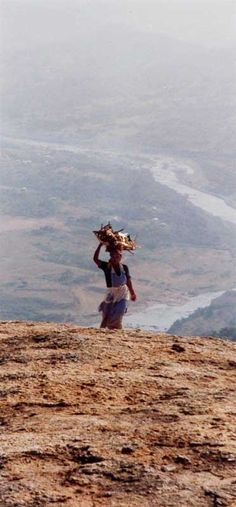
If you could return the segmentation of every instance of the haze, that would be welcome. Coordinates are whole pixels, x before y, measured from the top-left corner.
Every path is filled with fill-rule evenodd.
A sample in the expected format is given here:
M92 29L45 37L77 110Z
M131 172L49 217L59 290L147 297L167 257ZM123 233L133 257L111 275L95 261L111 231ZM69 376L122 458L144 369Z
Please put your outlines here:
M51 0L47 1L41 0L2 0L1 5L2 13L3 43L5 52L12 48L31 48L35 45L42 45L50 42L80 40L81 32L87 37L93 38L99 26L107 27L114 25L128 26L132 29L152 33L164 33L182 40L210 47L216 46L221 47L228 47L235 45L236 37L235 25L236 21L236 9L234 0L83 0L73 1Z
M47 0L1 1L2 46L1 70L2 76L1 130L3 135L0 216L2 251L0 271L2 279L0 298L3 318L26 318L79 321L86 325L95 321L95 310L102 281L90 262L95 244L91 231L110 218L117 229L127 226L129 233L139 235L141 248L133 258L133 271L142 295L136 305L162 304L171 305L193 295L204 302L206 296L235 288L235 229L236 217L235 146L235 51L236 41L234 1L168 0L81 0L75 1ZM224 322L210 323L210 331L228 324L228 312Z

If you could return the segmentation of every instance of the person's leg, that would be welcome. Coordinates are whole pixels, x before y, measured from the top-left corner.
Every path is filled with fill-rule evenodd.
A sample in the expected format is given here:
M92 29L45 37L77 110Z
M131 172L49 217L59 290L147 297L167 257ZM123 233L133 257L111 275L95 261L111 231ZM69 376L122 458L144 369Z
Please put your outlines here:
M113 304L112 303L111 308L107 322L107 327L110 329L122 329L122 321L123 317L127 310L127 302L126 300L122 300Z
M107 316L103 314L102 320L100 326L100 328L106 328L107 326Z
M118 316L120 317L116 316L118 317L113 317L110 321L107 327L110 329L122 329L122 317L124 316Z
M102 313L102 322L101 320L100 328L104 328L109 327L108 325L112 309L112 303L107 303L103 302L101 307Z

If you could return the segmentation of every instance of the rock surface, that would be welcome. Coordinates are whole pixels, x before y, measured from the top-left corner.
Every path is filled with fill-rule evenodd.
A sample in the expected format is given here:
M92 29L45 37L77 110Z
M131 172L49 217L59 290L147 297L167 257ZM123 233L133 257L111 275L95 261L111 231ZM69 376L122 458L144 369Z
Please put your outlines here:
M110 507L207 507L236 506L236 403L235 398L236 348L234 343L211 338L183 337L149 333L140 330L115 332L57 324L24 322L1 322L0 327L0 376L1 380L0 395L0 507L42 507L46 506L87 507L97 506Z

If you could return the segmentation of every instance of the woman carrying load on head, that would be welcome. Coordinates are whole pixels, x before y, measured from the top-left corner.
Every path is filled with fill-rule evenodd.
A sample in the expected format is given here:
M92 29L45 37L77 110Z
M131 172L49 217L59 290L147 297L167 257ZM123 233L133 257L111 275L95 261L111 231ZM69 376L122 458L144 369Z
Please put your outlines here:
M136 301L136 295L132 285L131 279L127 265L121 263L122 259L122 253L118 250L112 250L110 253L110 258L108 262L99 259L99 255L102 244L101 242L95 251L93 259L97 266L104 271L107 288L106 298L102 302L99 307L99 309L102 313L102 321L100 327L102 328L117 329L122 329L122 319L127 310L128 302L129 299Z

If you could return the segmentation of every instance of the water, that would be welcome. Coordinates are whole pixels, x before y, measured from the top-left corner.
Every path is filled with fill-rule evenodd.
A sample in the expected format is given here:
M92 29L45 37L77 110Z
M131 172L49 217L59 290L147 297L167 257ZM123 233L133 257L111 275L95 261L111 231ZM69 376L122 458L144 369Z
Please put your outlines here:
M223 291L211 292L205 294L192 297L184 304L173 305L163 304L157 304L152 306L141 312L132 315L127 315L125 319L125 327L140 328L147 330L160 331L167 331L174 322L179 319L186 318L199 308L203 308L209 305L211 301L220 296L225 292Z
M181 195L186 195L188 199L192 204L213 215L236 225L236 209L231 206L227 205L223 199L208 193L197 190L182 183L178 179L178 173L180 169L185 171L189 174L193 173L193 169L179 162L170 159L165 161L159 160L153 164L150 168L156 180L174 190Z
M193 188L180 182L178 178L179 171L184 171L189 174L193 173L193 168L181 160L179 162L176 158L162 156L156 157L141 153L125 152L120 152L113 150L107 150L103 149L72 145L26 139L12 138L4 135L1 140L18 144L28 145L34 147L39 147L57 150L58 151L69 151L75 153L83 153L91 156L111 158L113 161L127 158L127 164L132 163L133 168L135 163L151 170L157 182L161 183L172 189L181 195L185 195L192 204L213 215L236 225L236 209L226 204L224 199L205 192L200 191Z
M17 139L3 136L3 140L9 141L18 144L24 144L32 146L77 153L85 153L93 157L110 158L113 162L118 158L127 159L127 165L132 163L132 167L138 166L145 167L151 170L157 182L162 184L182 195L185 195L190 202L208 213L223 220L236 225L236 209L229 205L221 198L205 192L200 191L180 182L181 172L185 171L188 175L193 173L193 168L189 165L172 157L156 156L156 157L141 153L135 154L126 152L124 153L100 149L90 149L90 147L86 147L48 142L35 141L27 139ZM166 330L178 319L187 317L197 309L206 307L210 304L212 300L224 293L222 292L213 292L196 296L189 299L187 303L179 305L158 304L136 314L127 316L125 325L129 327L142 327L143 329Z

